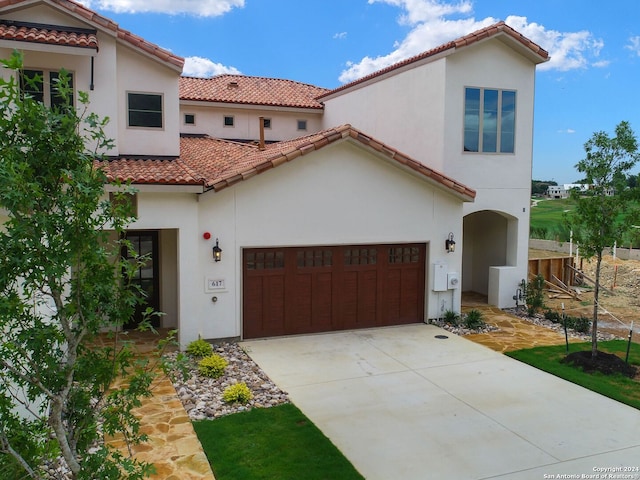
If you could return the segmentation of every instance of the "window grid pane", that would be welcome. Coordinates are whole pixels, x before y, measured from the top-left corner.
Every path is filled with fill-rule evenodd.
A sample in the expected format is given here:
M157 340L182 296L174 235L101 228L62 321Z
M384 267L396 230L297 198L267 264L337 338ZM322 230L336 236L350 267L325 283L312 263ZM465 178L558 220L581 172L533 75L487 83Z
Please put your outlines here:
M483 132L482 147L482 152L495 153L497 149L498 121L498 90L485 90L484 93L483 118L483 123L482 128Z
M499 153L515 153L515 129L516 91L476 88L465 88L463 151L468 152Z
M501 132L500 143L500 151L503 153L514 153L515 137L515 113L516 93L513 91L502 91L501 123L500 132Z
M158 94L148 94L128 93L129 122L129 126L162 128L162 97Z

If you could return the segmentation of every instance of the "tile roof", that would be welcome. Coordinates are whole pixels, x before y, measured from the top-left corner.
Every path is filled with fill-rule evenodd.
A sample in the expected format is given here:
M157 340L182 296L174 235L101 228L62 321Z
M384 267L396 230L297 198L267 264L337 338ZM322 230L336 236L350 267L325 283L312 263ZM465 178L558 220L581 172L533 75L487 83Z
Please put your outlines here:
M179 94L181 100L246 104L271 106L322 109L323 105L315 98L330 91L327 89L290 80L225 74L208 78L181 77L180 81Z
M126 157L98 163L107 173L109 180L130 180L134 183L150 184L199 185L217 191L315 151L335 142L348 139L358 142L382 155L391 161L411 170L425 178L432 183L451 192L467 201L473 200L476 194L474 190L426 166L393 148L363 133L347 124L295 139L266 145L263 150L254 145L239 143L203 136L181 136L181 154L178 159L168 160L131 159Z
M181 71L184 64L184 59L130 32L119 27L118 24L107 18L100 15L92 10L73 0L40 0L41 3L48 4L65 11L82 20L90 22L98 28L109 31L120 40L139 50L156 57L170 66L175 69ZM12 8L18 8L22 6L30 6L35 3L31 0L0 0L0 10Z
M78 29L68 27L21 22L0 19L0 39L5 40L18 41L75 47L88 48L98 50L98 43L96 30Z
M499 22L424 52L404 60L339 87L319 96L318 100L334 93L340 92L349 88L419 61L433 57L449 50L454 50L468 46L483 40L497 35L504 34L518 42L538 57L541 63L549 60L549 55L547 51L508 25L503 21Z

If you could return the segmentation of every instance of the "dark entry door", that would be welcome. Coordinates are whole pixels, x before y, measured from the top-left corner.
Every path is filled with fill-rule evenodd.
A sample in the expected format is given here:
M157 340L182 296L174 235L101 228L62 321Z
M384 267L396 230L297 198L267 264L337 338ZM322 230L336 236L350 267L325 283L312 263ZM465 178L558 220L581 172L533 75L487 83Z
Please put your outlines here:
M131 231L126 233L126 238L131 244L133 251L132 253L127 247L123 248L123 257L129 261L133 261L135 253L140 256L147 256L146 260L136 271L131 279L131 283L139 288L144 293L144 302L137 306L133 318L125 326L125 328L136 328L143 319L143 312L150 306L155 312L159 311L159 279L158 256L158 231ZM154 327L159 327L159 316L153 316L151 320Z

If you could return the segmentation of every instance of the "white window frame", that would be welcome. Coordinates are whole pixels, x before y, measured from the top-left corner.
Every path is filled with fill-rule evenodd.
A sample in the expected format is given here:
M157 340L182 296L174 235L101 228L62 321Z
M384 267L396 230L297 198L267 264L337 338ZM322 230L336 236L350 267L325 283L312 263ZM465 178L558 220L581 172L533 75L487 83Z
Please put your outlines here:
M59 69L49 69L37 67L23 67L18 73L18 83L22 89L22 76L24 71L36 72L42 76L42 88L43 102L47 107L51 108L52 104L52 79L51 75L54 74L59 75L60 71ZM73 94L72 99L72 106L76 106L76 88L75 84L76 80L76 75L74 71L68 70L67 71L71 76Z

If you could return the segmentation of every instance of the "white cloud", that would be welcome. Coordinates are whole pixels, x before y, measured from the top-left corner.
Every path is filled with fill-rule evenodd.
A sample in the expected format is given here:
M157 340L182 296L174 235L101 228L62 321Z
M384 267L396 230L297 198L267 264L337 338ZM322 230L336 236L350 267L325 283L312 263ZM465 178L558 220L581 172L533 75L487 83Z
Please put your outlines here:
M186 57L183 71L183 75L187 76L204 78L208 78L212 76L223 74L241 74L241 72L234 67L225 66L202 57Z
M634 36L629 38L629 45L626 45L625 48L630 50L637 55L640 56L640 36Z
M347 37L347 33L346 31L344 32L340 32L333 35L333 39L344 39Z
M564 130L558 130L558 133L563 134L574 134L576 131L573 129L569 129L571 128Z
M81 3L89 8L96 8L111 11L118 13L141 13L150 12L170 14L186 14L206 17L219 16L224 14L235 8L240 8L244 7L245 0L80 0Z
M339 78L341 82L350 82L405 59L497 22L499 20L491 17L478 20L472 16L472 1L463 1L455 3L444 0L367 0L371 3L384 3L400 8L402 12L397 22L413 27L407 36L393 46L394 50L388 54L373 58L367 56L356 62L347 62L347 69L343 71ZM564 71L592 66L604 67L604 61L596 61L604 44L589 31L569 32L561 32L547 29L543 26L536 23L529 23L526 17L509 16L504 21L549 52L551 60L539 66L541 70L555 70ZM640 47L640 36L637 43Z

